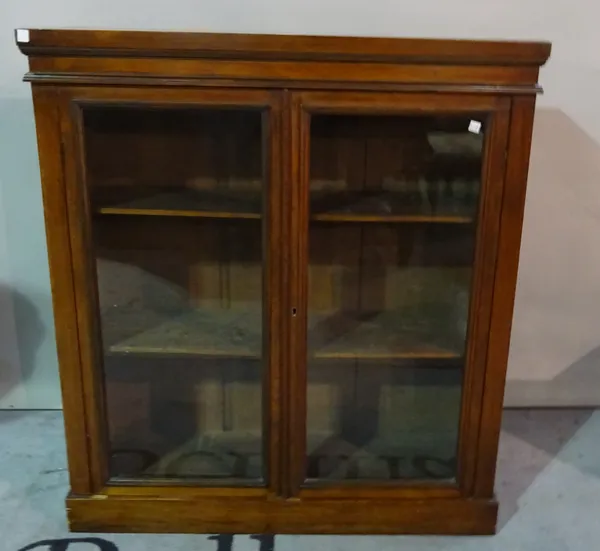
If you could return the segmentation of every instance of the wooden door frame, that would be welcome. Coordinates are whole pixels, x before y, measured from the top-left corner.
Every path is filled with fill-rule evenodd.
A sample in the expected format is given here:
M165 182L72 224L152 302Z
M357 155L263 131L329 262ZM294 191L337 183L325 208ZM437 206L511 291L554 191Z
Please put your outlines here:
M300 91L286 93L286 108L290 111L286 118L289 128L288 171L290 198L288 233L293 252L287 260L289 291L288 309L296 308L296 313L289 327L286 365L289 369L287 385L288 421L287 496L311 499L346 497L350 499L380 497L408 498L465 497L473 495L476 473L483 467L477 455L487 363L488 342L502 207L511 100L503 96L468 94L436 94L389 92ZM473 271L459 432L457 485L402 481L387 483L368 482L358 485L328 484L318 488L303 488L306 455L307 317L310 119L314 113L371 115L474 114L486 113L490 116L483 160L482 179ZM479 497L492 497L490 492Z
M472 277L485 278L487 293L477 292L489 306L481 315L491 337L474 341L470 353L484 369L467 371L463 401L460 454L467 466L460 469L462 496L492 497L513 300L507 298L515 287L535 97L525 95L515 98L476 94L438 94L391 92L299 92L258 90L79 87L34 84L33 92L42 175L44 205L64 408L72 495L127 495L172 493L166 486L105 486L101 433L103 390L94 372L94 348L90 316L93 306L86 298L89 288L85 249L89 222L77 177L81 170L77 129L72 120L72 103L91 101L107 104L234 105L263 105L271 109L271 181L280 185L271 186L269 250L271 267L265 290L281 300L268 300L270 323L280 338L270 339L270 375L265 393L271 396L269 461L272 478L267 494L273 496L331 497L412 497L455 496L455 488L341 488L300 490L305 439L306 345L306 279L308 206L306 188L308 174L306 120L309 111L406 114L417 108L431 113L489 111L496 112L496 124L491 128L493 153L487 152L485 170L493 179L485 213L487 238L478 236L477 265L487 267L484 275ZM256 496L266 494L261 488L201 488L186 486L171 489L184 495L215 496ZM489 282L496 282L493 299ZM506 152L510 161L504 173Z
M40 131L45 148L43 165L54 166L57 158L63 161L52 176L43 178L52 279L61 283L61 291L54 293L57 337L61 371L64 395L74 397L64 402L64 409L73 495L97 494L118 495L177 494L202 497L223 496L257 497L280 494L281 437L281 344L283 337L281 330L282 281L281 268L282 187L281 182L282 102L280 92L265 90L132 88L90 87L60 87L50 96L44 89L35 90L37 110L42 118L48 118L48 111L56 115L47 123L54 128ZM137 480L121 484L109 480L107 463L108 449L102 357L98 314L97 281L93 256L90 203L87 194L82 118L82 108L92 106L184 108L235 107L257 109L270 118L270 125L264 130L263 141L267 188L265 220L263 224L263 316L265 364L263 383L263 440L267 478L265 487L232 487L200 486L197 481ZM47 101L53 104L53 110L47 109Z
M487 358L482 400L479 437L471 452L476 458L470 494L475 498L488 498L494 496L494 488L507 368L520 250L535 110L536 96L513 96L511 103L510 120L500 226L498 238L494 290L487 353Z

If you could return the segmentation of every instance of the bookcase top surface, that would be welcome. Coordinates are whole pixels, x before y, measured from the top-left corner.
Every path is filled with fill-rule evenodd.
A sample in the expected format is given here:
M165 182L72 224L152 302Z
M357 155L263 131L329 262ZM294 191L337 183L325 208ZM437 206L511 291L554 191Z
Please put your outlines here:
M245 34L227 34L183 32L105 30L17 29L15 33L17 45L24 54L37 56L56 55L64 56L159 57L204 58L251 60L347 61L354 62L451 65L494 65L511 66L518 65L539 66L544 64L550 55L551 44L547 42L458 40L448 39L347 37Z

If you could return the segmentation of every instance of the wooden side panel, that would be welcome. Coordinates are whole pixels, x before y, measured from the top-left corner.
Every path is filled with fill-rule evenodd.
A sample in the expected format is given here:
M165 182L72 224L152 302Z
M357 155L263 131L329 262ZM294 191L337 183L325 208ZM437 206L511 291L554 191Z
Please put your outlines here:
M485 164L482 171L482 189L472 284L466 359L467 368L465 373L462 403L460 440L459 445L459 482L465 494L470 496L475 474L476 446L478 436L481 411L481 403L485 383L484 378L487 354L492 300L494 293L494 278L499 237L500 218L505 172L505 161L509 122L509 101L504 99L504 110L494 113L490 136L487 141L485 155Z
M506 174L506 180L502 202L502 209L489 341L481 418L481 430L477 449L473 451L477 458L474 492L475 497L490 497L493 493L506 373L519 258L526 189L534 115L535 99L527 97L516 97L512 105Z
M61 131L58 93L55 89L46 87L33 87L33 94L42 184L46 230L58 354L59 362L71 489L74 494L89 494L92 489L90 474L90 450L88 446L85 402L81 366L72 263L65 187L64 158L61 141Z
M76 316L79 334L81 369L83 384L83 397L85 401L87 434L90 452L89 465L91 481L93 491L100 491L108 477L108 453L104 390L101 378L101 349L97 314L97 290L94 259L90 253L93 249L89 208L83 150L82 126L79 109L75 108L67 94L62 93L60 105L61 129L64 141L65 165L65 187L67 202L67 216L72 257L73 283L76 306Z

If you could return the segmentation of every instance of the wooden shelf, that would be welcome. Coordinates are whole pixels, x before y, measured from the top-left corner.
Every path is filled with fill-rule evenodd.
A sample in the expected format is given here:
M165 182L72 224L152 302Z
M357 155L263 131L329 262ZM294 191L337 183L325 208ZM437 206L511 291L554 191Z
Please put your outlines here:
M105 349L108 353L117 354L163 355L176 356L190 356L210 358L225 358L256 359L260 357L262 344L260 316L256 312L248 313L231 310L213 310L201 309L184 312L160 312L141 308L116 307L103 313L103 334Z
M257 220L261 219L261 197L260 193L237 192L233 191L223 192L202 191L188 188L179 188L173 189L133 186L122 186L122 189L112 189L98 190L94 198L95 212L104 215L150 216L173 217L191 217L221 219L232 219Z
M100 214L113 215L142 216L180 217L190 217L220 219L234 219L238 220L242 219L255 220L259 220L262 216L252 213L234 213L228 212L206 211L155 209L143 209L117 208L105 207L95 211Z
M463 355L464 341L452 325L451 312L443 305L437 305L434 309L403 308L393 311L388 311L365 314L336 312L329 315L316 316L309 321L309 356L318 359L390 360L413 359L456 359Z
M94 212L103 215L175 217L190 217L220 219L261 220L261 194L256 192L217 191L202 191L186 188L173 189L133 186L104 186L108 189L99 189L94 195ZM327 223L414 223L469 224L473 222L476 205L470 201L461 202L450 198L440 201L426 199L417 194L385 191L369 192L316 192L311 194L311 221Z
M477 207L474 195L466 196L461 199L451 197L439 197L434 194L425 195L416 191L407 192L378 190L372 191L316 192L311 194L311 220L319 222L372 223L432 223L469 224L473 222Z
M469 224L473 222L473 217L469 216L453 216L425 215L427 214L420 215L416 214L412 215L366 215L354 214L332 213L327 213L311 216L310 220L318 222L360 223L427 223L450 224Z
M103 315L103 334L106 353L120 355L189 356L201 358L260 359L262 347L261 321L258 314L226 310L193 310L177 314L162 314L152 311L123 307L109 309ZM417 319L419 313L399 310L368 315L339 314L309 316L309 357L316 360L392 360L413 359L448 360L463 357L464 337L453 331L449 313L440 308L437 315L430 311L424 319Z

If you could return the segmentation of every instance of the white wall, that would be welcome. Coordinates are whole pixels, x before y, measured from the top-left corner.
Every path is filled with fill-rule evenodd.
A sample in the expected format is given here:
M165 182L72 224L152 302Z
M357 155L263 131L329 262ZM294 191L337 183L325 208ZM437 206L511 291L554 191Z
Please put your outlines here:
M189 30L349 35L485 38L548 39L554 43L553 58L540 77L547 94L539 101L509 373L507 404L600 405L600 247L595 246L600 225L600 40L597 24L600 8L595 0L417 0L256 0L170 1L127 0L0 0L0 286L1 329L0 342L0 407L58 407L59 397L34 130L28 86L20 82L27 62L14 45L12 30L16 27L71 27Z

